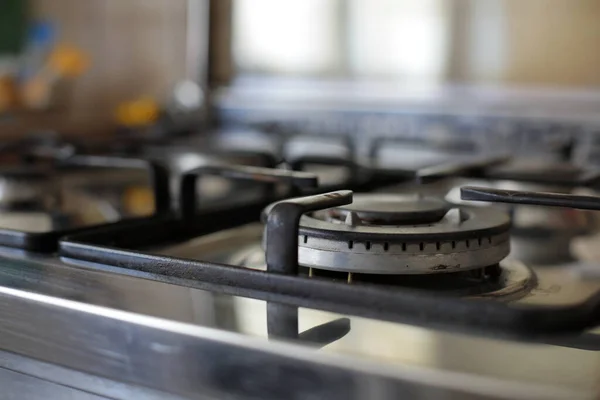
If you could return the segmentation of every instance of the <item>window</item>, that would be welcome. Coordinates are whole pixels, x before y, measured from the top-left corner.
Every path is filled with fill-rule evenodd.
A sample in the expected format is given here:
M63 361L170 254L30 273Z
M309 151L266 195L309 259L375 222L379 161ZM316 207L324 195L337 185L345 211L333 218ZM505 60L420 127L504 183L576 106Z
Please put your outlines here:
M582 0L575 2L560 0L252 0L233 0L233 59L237 75L258 75L380 80L387 79L403 82L448 82L571 85L600 85L600 23L600 0Z

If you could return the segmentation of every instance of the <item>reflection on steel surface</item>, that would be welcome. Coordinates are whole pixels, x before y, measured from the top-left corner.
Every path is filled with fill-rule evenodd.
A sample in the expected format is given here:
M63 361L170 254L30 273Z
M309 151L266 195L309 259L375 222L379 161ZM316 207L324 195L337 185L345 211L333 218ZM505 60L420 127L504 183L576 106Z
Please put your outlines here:
M81 297L79 302L10 288L5 286L0 289L0 331L3 337L1 348L86 372L194 398L200 395L243 395L264 398L280 398L291 391L306 396L326 397L343 394L344 398L365 398L375 396L393 398L408 391L416 398L434 396L442 391L450 398L493 397L500 393L501 398L530 397L557 398L582 394L578 391L481 377L390 364L385 366L364 360L359 363L353 362L351 357L301 348L296 345L264 341L199 326L94 305L94 300L86 297L85 289L76 291ZM79 270L80 277L88 276L104 282L103 293L113 297L111 281L130 280L129 290L137 290L137 281L116 275ZM152 286L168 288L170 286L153 282ZM55 294L59 297L62 291L58 286Z

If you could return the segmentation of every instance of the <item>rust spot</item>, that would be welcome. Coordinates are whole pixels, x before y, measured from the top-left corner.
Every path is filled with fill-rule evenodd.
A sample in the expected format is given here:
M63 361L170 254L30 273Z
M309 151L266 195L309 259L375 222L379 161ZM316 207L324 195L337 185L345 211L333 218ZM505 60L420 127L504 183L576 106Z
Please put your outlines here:
M439 265L429 268L432 270L436 271L450 269L460 269L461 265L459 264L455 265Z

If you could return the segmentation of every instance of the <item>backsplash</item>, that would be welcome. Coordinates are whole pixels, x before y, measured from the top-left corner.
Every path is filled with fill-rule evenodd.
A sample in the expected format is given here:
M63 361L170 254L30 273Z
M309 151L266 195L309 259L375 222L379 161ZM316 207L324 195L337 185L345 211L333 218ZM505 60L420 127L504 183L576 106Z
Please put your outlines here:
M185 77L186 23L187 0L139 0L117 1L95 0L32 0L33 17L47 19L56 23L59 33L59 40L79 46L87 52L91 61L90 69L82 77L78 78L71 97L67 100L69 112L79 115L89 114L101 119L111 118L117 103L141 96L151 96L160 100L167 96L174 83Z

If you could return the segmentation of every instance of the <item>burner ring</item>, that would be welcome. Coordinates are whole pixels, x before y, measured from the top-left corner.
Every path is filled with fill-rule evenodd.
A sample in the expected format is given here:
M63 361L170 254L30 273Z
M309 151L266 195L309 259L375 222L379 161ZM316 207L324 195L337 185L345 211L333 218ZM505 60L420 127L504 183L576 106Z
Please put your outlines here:
M427 241L394 243L386 242L346 242L325 240L303 236L299 238L299 264L304 266L335 271L376 274L429 274L446 273L480 268L497 263L508 255L510 248L508 232L473 240L466 239L447 242L431 242Z
M508 255L510 249L509 234L510 221L507 214L494 208L456 207L449 210L440 218L435 221L425 218L427 222L418 224L404 223L389 224L389 218L384 225L376 225L362 219L360 215L365 208L368 213L373 210L371 200L377 195L359 195L355 206L317 211L303 216L300 221L298 259L300 265L325 270L373 274L429 274L446 273L480 268L498 263ZM410 215L415 209L413 200L398 197L399 204L396 212L391 204L386 204L388 214L401 213L403 209L408 209ZM428 217L445 209L428 209ZM403 208L402 201L409 201L409 206ZM436 202L429 200L424 209ZM447 206L442 200L437 202L442 205ZM346 216L345 220L339 219L340 215Z
M370 225L338 223L324 220L329 210L320 211L302 216L299 230L300 236L305 236L323 239L353 241L403 241L418 242L423 240L432 241L447 241L467 239L476 239L480 237L486 237L506 232L510 227L510 219L506 213L492 207L468 207L462 206L452 208L437 222L422 224Z

